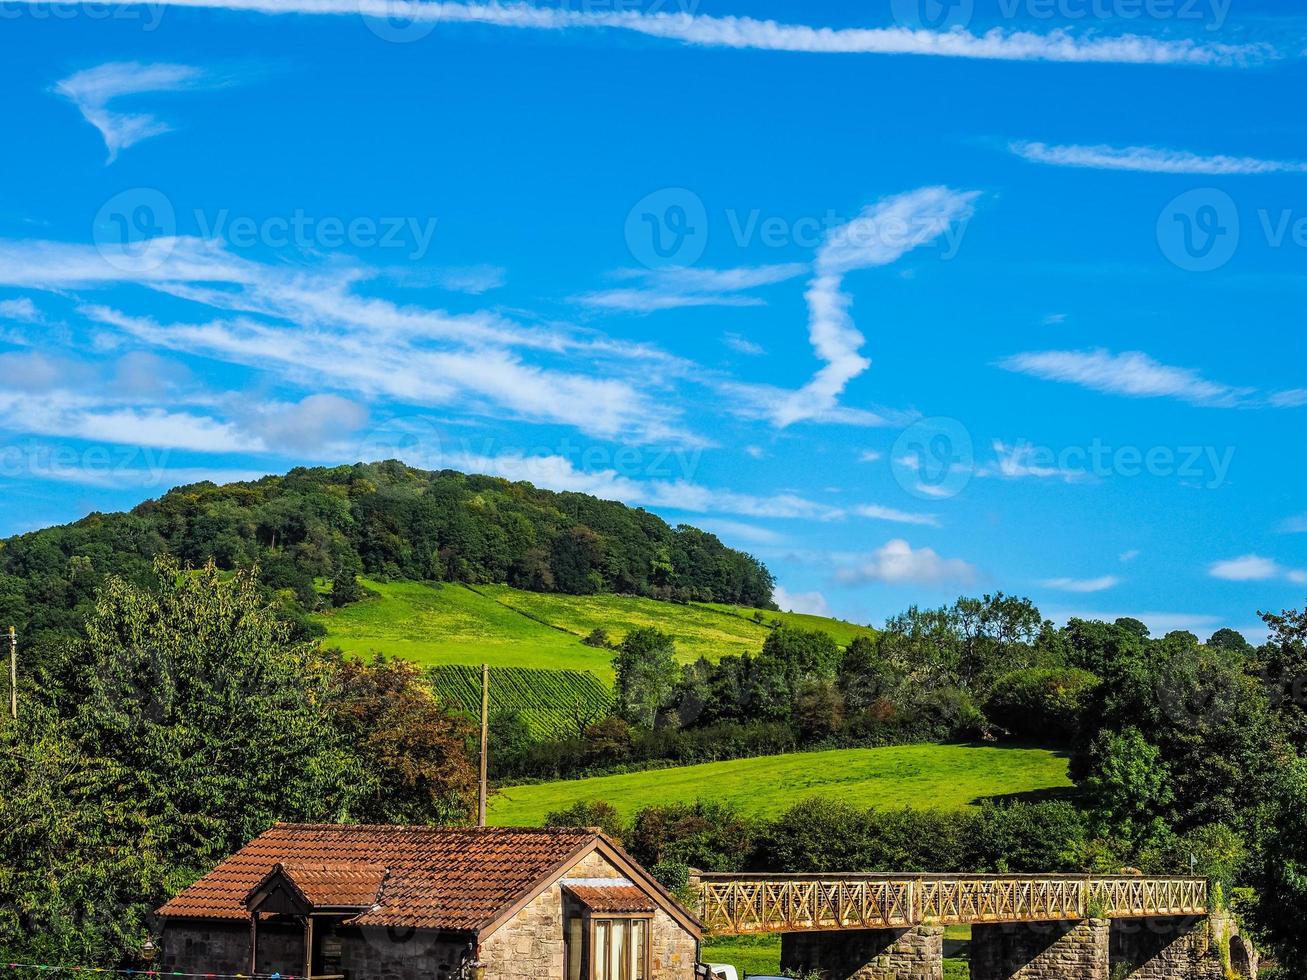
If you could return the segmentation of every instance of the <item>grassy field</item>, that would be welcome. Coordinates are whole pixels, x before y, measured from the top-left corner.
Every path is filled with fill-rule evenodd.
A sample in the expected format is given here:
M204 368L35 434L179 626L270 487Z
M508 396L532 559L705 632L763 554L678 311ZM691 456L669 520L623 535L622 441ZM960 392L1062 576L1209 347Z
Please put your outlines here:
M831 635L840 646L846 646L858 635L873 636L875 631L869 627L837 619L799 613L762 610L765 624L778 621L785 625L810 630L821 630ZM698 607L752 622L756 609L713 603L696 603Z
M926 806L951 809L970 805L982 797L1069 787L1066 757L1048 750L957 745L913 745L880 748L837 750L754 758L651 771L503 788L490 802L489 822L499 825L535 825L541 823L548 812L563 809L579 800L606 800L628 817L643 806L709 797L734 803L743 813L759 816L775 815L807 797L823 795L865 807Z
M611 683L611 651L587 646L579 641L597 627L607 630L612 641L618 643L633 626L656 626L674 636L681 661L759 651L771 628L752 620L753 611L724 606L667 603L632 596L576 596L527 592L504 586L435 585L411 582L361 581L372 594L362 601L315 617L328 631L327 641L356 656L382 652L426 665L450 664L588 671ZM766 622L779 619L812 629L826 629L842 644L866 629L836 620L765 611Z

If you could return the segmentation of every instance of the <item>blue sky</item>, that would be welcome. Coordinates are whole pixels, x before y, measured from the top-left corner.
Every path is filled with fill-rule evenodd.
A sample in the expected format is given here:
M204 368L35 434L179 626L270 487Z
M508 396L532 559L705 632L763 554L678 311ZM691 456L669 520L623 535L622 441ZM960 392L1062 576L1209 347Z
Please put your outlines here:
M542 5L343 0L210 0L169 5L52 5L0 4L4 196L0 204L1 533L12 533L131 505L177 484L388 456L599 493L712 529L774 568L783 605L875 623L903 608L996 589L1032 596L1049 617L1139 615L1156 630L1233 626L1258 636L1257 610L1297 605L1307 591L1303 302L1307 278L1307 144L1303 112L1307 20L1286 3L1215 0L898 0L873 3L581 0Z

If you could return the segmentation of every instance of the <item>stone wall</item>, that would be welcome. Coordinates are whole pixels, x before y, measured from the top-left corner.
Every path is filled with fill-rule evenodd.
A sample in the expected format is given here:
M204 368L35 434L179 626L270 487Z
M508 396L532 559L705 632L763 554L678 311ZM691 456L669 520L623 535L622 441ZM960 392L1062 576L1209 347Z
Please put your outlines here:
M1237 927L1227 915L1216 914L1208 918L1160 918L1115 920L1112 925L1110 951L1112 969L1132 980L1226 980L1226 957L1236 949L1242 955L1231 957L1231 966L1236 976L1255 978L1257 973L1256 956L1239 940Z
M159 967L163 972L204 973L247 973L249 969L249 922L166 920L161 937Z
M349 980L456 980L463 957L472 958L471 936L459 936L424 930L401 928L369 927L365 929L342 927L337 936L340 942L340 971ZM323 964L325 973L334 973L329 964Z
M1109 980L1109 948L1111 925L1107 920L1093 919L1074 922L973 926L970 948L972 980Z
M802 974L814 971L821 973L827 980L941 980L943 973L943 929L939 927L917 927L910 929L886 930L852 930L786 933L782 935L781 960L782 969Z

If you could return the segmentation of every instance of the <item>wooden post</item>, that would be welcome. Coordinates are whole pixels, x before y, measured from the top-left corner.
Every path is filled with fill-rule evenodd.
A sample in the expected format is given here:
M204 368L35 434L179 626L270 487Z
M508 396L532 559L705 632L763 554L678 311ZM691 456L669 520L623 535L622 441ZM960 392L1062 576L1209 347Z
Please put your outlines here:
M10 710L12 720L17 720L17 648L16 629L12 624L9 628L10 660Z
M311 915L305 915L305 925L304 942L305 946L304 957L304 978L312 978L313 933L313 919Z
M258 974L257 961L257 923L258 915L257 911L252 911L250 925L250 961L249 972L251 976Z
M487 784L488 762L488 718L489 696L489 666L483 663L482 668L481 711L480 770L479 779L478 827L485 827L487 822Z

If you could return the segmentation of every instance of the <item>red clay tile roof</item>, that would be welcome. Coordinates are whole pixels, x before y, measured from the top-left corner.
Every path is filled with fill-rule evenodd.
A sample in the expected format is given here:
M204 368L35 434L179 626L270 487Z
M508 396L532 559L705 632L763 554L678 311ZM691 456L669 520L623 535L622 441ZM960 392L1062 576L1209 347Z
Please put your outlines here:
M653 900L642 890L632 885L610 885L598 886L573 884L565 886L565 890L593 911L601 913L624 913L653 912L655 908Z
M283 873L311 905L318 908L369 908L376 903L387 873L385 867L376 863L348 862L279 862L272 871Z
M159 909L160 915L184 918L245 919L248 914L241 902L279 862L291 868L344 863L384 868L387 875L376 906L349 921L362 926L397 926L476 932L509 908L540 881L556 871L600 836L584 829L441 828L378 826L277 824ZM328 891L325 881L306 886Z

